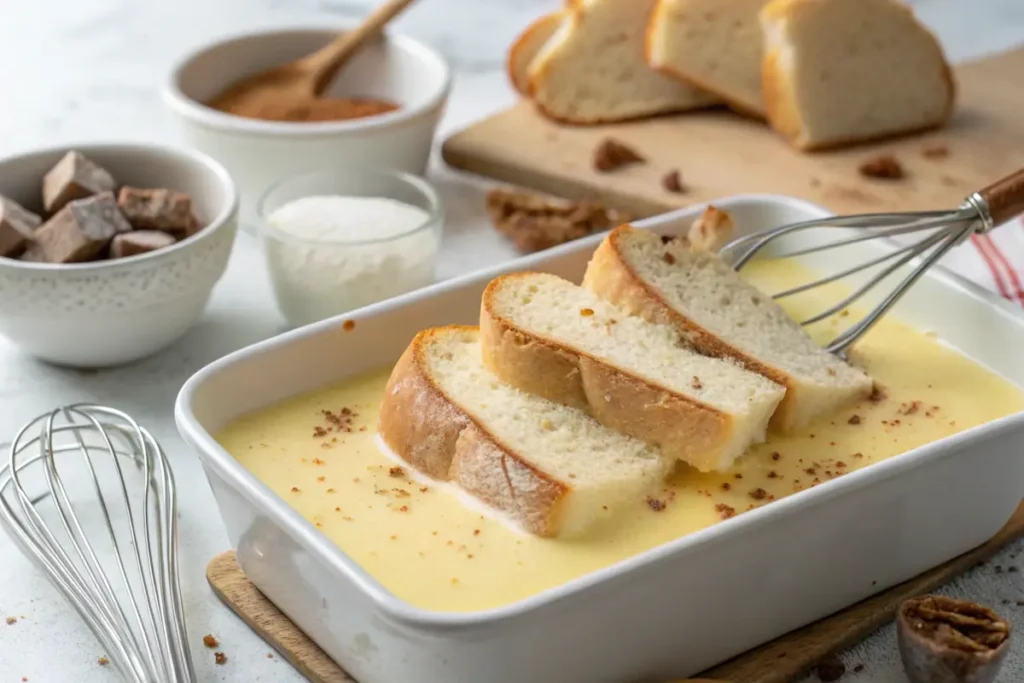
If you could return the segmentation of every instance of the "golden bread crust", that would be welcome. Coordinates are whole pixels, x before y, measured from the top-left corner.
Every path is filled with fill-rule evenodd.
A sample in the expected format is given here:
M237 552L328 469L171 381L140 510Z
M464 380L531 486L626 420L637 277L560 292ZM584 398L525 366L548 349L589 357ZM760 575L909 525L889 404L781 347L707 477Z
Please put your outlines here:
M476 335L476 328L466 326L427 329L417 334L396 365L388 381L381 407L378 431L385 443L400 457L416 469L437 480L449 481L496 509L508 515L529 532L542 536L556 535L561 504L571 491L568 486L537 470L501 442L464 407L452 400L430 375L425 358L425 349L435 335L457 332L470 338Z
M506 56L506 72L512 85L521 95L529 97L531 93L528 69L530 61L536 56L537 50L533 50L531 55L526 53L534 46L534 42L542 33L547 32L549 37L556 30L558 25L564 18L564 11L558 11L540 17L527 26L512 44Z
M513 386L556 402L583 409L606 426L660 448L666 458L683 460L703 472L718 469L720 453L728 442L733 429L734 418L712 407L636 376L599 359L544 337L524 331L498 313L494 304L495 292L506 280L530 275L524 272L499 277L489 284L482 298L480 329L484 364L504 381Z
M792 377L776 368L765 365L729 344L709 331L675 311L661 296L633 271L622 254L619 241L633 228L628 224L614 229L601 243L595 252L584 276L583 286L607 301L630 313L655 323L673 325L678 329L682 337L698 351L712 357L733 359L747 369L785 387L786 392L771 419L770 426L776 429L789 422L798 398L799 388Z

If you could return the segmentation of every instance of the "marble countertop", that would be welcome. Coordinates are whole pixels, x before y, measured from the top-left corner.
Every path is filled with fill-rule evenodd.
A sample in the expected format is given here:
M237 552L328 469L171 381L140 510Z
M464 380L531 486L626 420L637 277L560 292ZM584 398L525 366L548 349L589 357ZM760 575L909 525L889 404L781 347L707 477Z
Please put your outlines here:
M221 34L255 27L324 23L364 13L373 0L42 0L6 4L0 26L0 82L5 83L4 106L0 107L0 156L40 146L97 140L177 141L175 130L157 95L159 84L176 57L191 46ZM279 658L267 659L268 647L216 600L204 582L204 566L229 545L199 463L176 434L172 414L173 401L184 379L211 360L283 330L254 241L241 234L227 273L216 289L207 313L186 337L166 352L133 366L101 372L74 372L37 363L0 338L0 444L27 420L64 402L93 401L124 407L151 430L168 451L179 481L196 484L181 487L181 565L185 603L199 677L203 681L302 681L302 677ZM95 683L118 680L114 672L97 664L102 652L80 620L29 563L0 534L0 683L11 681ZM505 48L519 29L535 16L561 4L558 0L424 0L399 20L395 28L437 46L457 68L457 79L442 134L510 103L514 99L500 72ZM1024 4L1016 0L918 0L912 4L941 39L952 60L965 60L1024 43ZM484 224L479 184L443 171L436 163L433 173L450 210L440 274L447 277L510 256ZM847 662L865 664L865 673L843 680L886 683L902 681L892 632L885 629L846 655ZM992 574L982 568L949 587L952 592L993 601L1024 599L1024 573ZM216 633L230 661L219 667L198 641L204 633ZM1020 671L1024 646L1018 646L1007 669ZM1007 550L1003 562L1010 565L1018 547ZM15 625L3 623L8 615L19 618Z

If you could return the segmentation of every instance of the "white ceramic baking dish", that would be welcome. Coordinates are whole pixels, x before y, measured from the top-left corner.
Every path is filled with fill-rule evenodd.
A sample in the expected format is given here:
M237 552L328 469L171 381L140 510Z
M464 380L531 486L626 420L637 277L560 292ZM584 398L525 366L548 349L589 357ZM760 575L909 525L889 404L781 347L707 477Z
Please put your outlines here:
M416 331L427 326L476 322L481 290L497 274L519 270L544 270L578 281L600 236L591 237L356 311L345 318L357 321L354 331L344 332L341 318L314 324L236 352L206 367L187 382L177 400L176 419L183 437L200 455L244 573L292 620L361 683L615 683L666 680L688 676L911 577L985 541L999 529L1020 502L1023 475L1024 413L1000 419L796 494L506 607L468 614L427 612L397 599L217 445L212 435L234 418L292 396L395 361ZM1001 300L953 274L937 268L914 287L894 313L916 326L934 330L946 341L1019 384L1024 384L1024 316ZM795 199L749 195L717 203L732 214L743 233L828 214L823 209ZM699 210L694 207L643 221L641 225L665 233L682 233ZM851 247L842 257L876 255L888 245L873 243ZM842 256L818 255L818 264Z

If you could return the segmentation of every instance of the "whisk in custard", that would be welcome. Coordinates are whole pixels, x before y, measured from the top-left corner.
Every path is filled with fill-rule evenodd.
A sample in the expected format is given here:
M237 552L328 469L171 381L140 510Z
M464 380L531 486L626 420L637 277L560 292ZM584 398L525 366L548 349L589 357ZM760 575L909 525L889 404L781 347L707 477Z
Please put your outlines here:
M818 228L828 228L827 235L812 246L793 251L772 254L773 258L795 257L848 246L869 240L888 238L898 245L884 254L857 263L817 280L774 294L775 299L791 296L848 278L855 283L855 289L835 304L802 321L800 325L811 325L843 311L884 282L889 283L890 291L877 299L874 307L862 318L839 333L826 347L829 352L841 354L883 317L923 274L952 249L974 234L981 234L1024 214L1024 168L970 195L953 211L866 214L833 217L787 225L736 239L723 247L719 254L738 270L764 251L771 251L793 233Z
M111 664L131 683L194 683L195 679L186 633L178 574L175 482L164 452L151 434L122 411L97 405L78 404L62 407L34 419L16 434L0 474L0 524L24 553L74 607L99 640Z

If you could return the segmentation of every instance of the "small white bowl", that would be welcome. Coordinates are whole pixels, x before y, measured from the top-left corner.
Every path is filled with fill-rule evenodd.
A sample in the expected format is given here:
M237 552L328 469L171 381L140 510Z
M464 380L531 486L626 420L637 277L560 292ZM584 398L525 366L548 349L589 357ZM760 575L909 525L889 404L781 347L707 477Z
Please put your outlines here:
M161 350L180 338L202 313L213 288L225 270L237 230L238 195L228 172L214 160L196 151L157 146L132 144L84 144L32 152L0 160L0 193L32 210L39 210L41 178L69 149L77 150L111 172L119 183L142 187L174 189L189 194L202 229L194 235L162 250L122 259L74 264L45 264L0 258L0 333L29 354L59 365L94 368L117 365L137 360Z
M246 227L256 222L256 202L271 183L285 176L350 160L357 165L385 167L417 175L425 174L435 131L450 90L450 69L442 57L429 47L405 37L390 35L365 47L344 68L326 92L327 96L380 98L400 104L400 109L386 114L345 121L301 123L264 121L225 114L206 106L206 102L243 77L294 60L319 49L337 35L337 30L320 27L253 32L222 39L186 55L175 67L163 89L163 98L177 119L189 143L222 162L237 181L241 195L241 220Z

